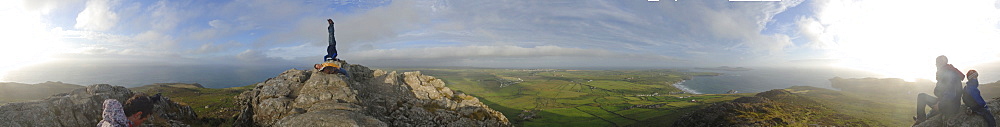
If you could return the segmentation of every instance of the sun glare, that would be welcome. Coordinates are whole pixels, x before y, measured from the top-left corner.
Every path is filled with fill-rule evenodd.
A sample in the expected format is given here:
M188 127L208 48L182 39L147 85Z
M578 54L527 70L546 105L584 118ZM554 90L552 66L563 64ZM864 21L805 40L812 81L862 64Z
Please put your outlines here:
M5 81L8 72L22 67L47 61L51 59L50 56L58 52L63 46L59 45L58 37L48 31L45 25L40 22L40 17L38 13L26 11L23 7L21 1L9 1L0 5L0 19L6 20L0 24L0 35L4 35L0 40L0 81Z
M998 51L994 49L1000 46L1000 32L995 28L1000 16L990 0L983 3L976 1L907 1L907 6L899 6L898 1L864 1L840 3L840 1L831 1L825 10L819 11L817 15L825 27L823 34L829 37L827 41L834 42L834 56L842 60L838 65L845 67L871 71L892 78L902 78L911 82L918 78L934 80L935 65L934 61L937 56L942 55L948 56L950 62L963 72L973 68L968 68L976 65L997 60Z

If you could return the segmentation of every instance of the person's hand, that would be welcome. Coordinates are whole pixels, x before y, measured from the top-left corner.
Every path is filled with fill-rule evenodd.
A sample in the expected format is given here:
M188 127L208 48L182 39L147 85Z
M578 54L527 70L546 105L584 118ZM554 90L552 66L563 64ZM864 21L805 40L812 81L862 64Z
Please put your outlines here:
M137 112L136 114L132 114L134 115L128 117L128 119L132 122L133 126L137 125L141 125L147 118L143 118L142 112Z
M978 72L975 70L969 70L966 75L967 77L967 79L971 80L979 78L978 77Z

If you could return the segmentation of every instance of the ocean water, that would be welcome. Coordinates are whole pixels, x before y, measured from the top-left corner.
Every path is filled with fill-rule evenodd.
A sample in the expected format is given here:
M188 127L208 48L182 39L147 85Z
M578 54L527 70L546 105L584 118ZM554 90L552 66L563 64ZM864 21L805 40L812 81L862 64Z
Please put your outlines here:
M781 89L793 86L810 86L833 89L830 85L829 79L838 76L844 78L857 78L872 77L881 78L881 75L859 70L829 68L811 67L790 67L788 68L755 68L749 71L723 71L696 69L690 70L700 72L715 72L724 74L717 76L697 76L692 79L676 84L677 87L690 93L703 94L716 94L725 93L730 90L735 90L741 93L748 93L761 92L773 89Z

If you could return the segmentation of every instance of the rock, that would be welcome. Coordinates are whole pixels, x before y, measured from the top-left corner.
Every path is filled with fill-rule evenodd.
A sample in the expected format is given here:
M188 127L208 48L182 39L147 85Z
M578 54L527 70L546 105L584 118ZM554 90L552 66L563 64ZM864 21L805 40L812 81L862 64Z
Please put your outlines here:
M289 70L276 77L258 84L253 90L245 92L235 97L243 108L235 123L235 126L510 126L509 121L499 112L491 109L474 97L463 94L457 94L445 85L443 80L416 72L406 72L402 73L373 70L361 65L349 65L344 61L341 65L350 72L351 78L338 74L330 74L320 73L315 70Z
M123 102L133 95L133 92L121 86L112 86L105 84L97 84L74 90L69 93L53 95L43 100L38 100L29 102L11 103L0 106L0 126L45 126L50 127L73 126L94 126L102 119L103 101L107 99L116 99ZM198 118L190 107L176 103L165 97L161 97L159 102L153 105L152 116L142 125L147 126L190 126L181 121L192 121Z
M387 126L385 123L373 117L355 112L343 110L318 110L303 114L288 116L278 121L274 126L301 127L350 127L355 126L372 127Z
M735 90L734 90L730 90L725 93L727 94L735 94L739 92Z
M939 115L929 118L928 120L917 125L914 127L940 127L944 126L949 127L986 127L987 125L985 121L981 116L974 114L968 114L964 113L969 110L963 105L962 113L959 114L949 118L944 118ZM990 111L993 115L995 120L1000 122L1000 98L995 98L987 103Z

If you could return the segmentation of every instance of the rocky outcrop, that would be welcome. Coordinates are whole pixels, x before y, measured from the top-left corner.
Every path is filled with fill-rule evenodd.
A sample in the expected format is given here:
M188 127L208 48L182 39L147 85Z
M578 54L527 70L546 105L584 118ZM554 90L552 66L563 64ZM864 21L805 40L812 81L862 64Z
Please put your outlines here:
M15 103L10 103L0 106L0 126L32 126L61 127L66 126L71 127L94 126L102 119L103 101L107 99L116 99L123 102L133 95L133 92L121 86L112 86L105 84L97 84L70 91L72 92L53 95L43 100ZM159 102L155 104L151 115L144 124L146 126L187 126L184 121L192 121L198 117L190 107L176 103L165 97L161 97Z
M402 73L373 70L361 65L344 66L349 71L351 78L338 74L329 74L321 73L315 70L288 70L277 76L257 84L253 90L245 92L235 98L242 107L241 114L237 117L236 126L510 126L509 121L499 112L491 109L474 97L460 93L453 92L442 80L415 72L406 72ZM345 61L340 65L348 65Z
M987 125L985 121L981 116L974 114L968 114L964 112L952 117L941 117L941 115L930 117L927 121L923 122L918 125L915 125L915 127L986 127ZM1000 98L994 98L987 103L990 111L993 114L996 121L1000 121ZM963 105L963 111L968 111Z

